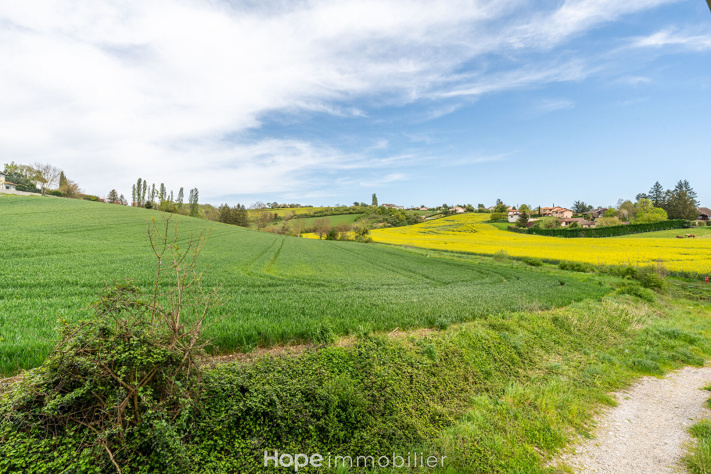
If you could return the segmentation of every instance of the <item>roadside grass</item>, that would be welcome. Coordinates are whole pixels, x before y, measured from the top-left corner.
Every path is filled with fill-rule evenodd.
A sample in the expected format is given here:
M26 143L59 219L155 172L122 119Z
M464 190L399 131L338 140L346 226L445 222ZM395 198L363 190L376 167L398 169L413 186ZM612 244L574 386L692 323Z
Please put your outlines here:
M175 429L179 435L170 446L162 441L143 453L122 452L116 457L130 472L168 471L173 472L263 472L264 451L348 456L422 453L446 457L443 472L549 472L559 472L566 468L547 465L554 456L578 435L589 436L591 417L601 404L614 404L608 393L622 388L641 375L659 375L683 365L701 365L711 354L711 304L707 301L691 303L672 293L651 304L629 295L615 295L546 311L510 312L482 317L470 322L442 325L446 329L388 335L361 332L351 344L316 346L297 355L264 356L251 363L224 363L204 372L205 397L195 405L196 410L181 417L193 421ZM0 423L0 469L13 470L29 459L49 470L84 464L107 469L111 466L105 454L81 446L85 433L78 428L49 437L44 433L25 433ZM13 395L0 400L0 420L6 419ZM384 469L375 472L408 472Z
M542 321L534 315L522 315L516 322L512 340L526 347L535 363L523 376L508 381L502 390L479 394L472 399L472 406L454 425L445 429L437 439L415 449L440 452L452 461L445 472L542 472L551 473L572 472L565 466L548 465L554 456L577 436L590 437L592 415L602 405L615 405L608 393L624 387L641 375L660 375L684 365L702 366L711 353L711 305L695 303L691 310L688 300L665 297L660 303L649 305L627 297L610 297L601 303L585 302L555 311ZM700 422L695 432L704 437L690 464L702 466L692 472L711 472L711 421ZM520 336L528 332L538 336L534 341Z
M684 458L684 462L686 466L691 474L707 474L711 473L711 418L707 418L696 423L689 428L689 432L695 440L688 450L687 454ZM709 399L706 404L711 408L711 399ZM706 390L711 391L711 385L704 388Z

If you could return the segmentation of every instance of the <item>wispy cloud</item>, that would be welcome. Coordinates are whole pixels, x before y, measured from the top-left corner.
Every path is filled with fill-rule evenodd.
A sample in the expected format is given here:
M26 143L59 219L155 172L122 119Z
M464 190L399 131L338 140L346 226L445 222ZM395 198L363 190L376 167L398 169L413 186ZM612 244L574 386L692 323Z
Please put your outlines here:
M97 194L114 187L128 188L133 177L142 176L179 186L199 186L216 195L289 192L314 188L313 171L403 167L422 159L420 154L403 152L384 159L340 150L325 137L294 139L265 134L250 137L273 113L320 114L344 118L364 118L368 109L427 101L431 119L450 113L481 95L557 82L582 80L595 70L584 58L562 55L559 60L527 61L526 53L543 54L600 25L674 0L570 0L541 8L520 0L315 0L299 2L234 2L109 0L101 2L66 0L38 0L31 2L4 2L0 9L0 154L19 161L48 161L73 170L72 177ZM640 46L711 44L708 37L682 37L664 31L638 42ZM492 65L492 57L506 58ZM396 173L387 176L406 179Z
M550 113L561 110L572 110L575 106L575 102L568 99L552 98L550 99L545 99L538 102L535 106L535 110L537 114L545 114Z
M644 76L625 76L618 79L616 82L629 85L636 86L640 84L648 84L652 82L651 78Z
M640 38L633 42L633 46L638 47L650 47L659 48L669 46L676 46L695 51L702 51L711 50L711 35L707 34L691 35L687 35L681 34L674 30L670 29L665 29L648 36Z

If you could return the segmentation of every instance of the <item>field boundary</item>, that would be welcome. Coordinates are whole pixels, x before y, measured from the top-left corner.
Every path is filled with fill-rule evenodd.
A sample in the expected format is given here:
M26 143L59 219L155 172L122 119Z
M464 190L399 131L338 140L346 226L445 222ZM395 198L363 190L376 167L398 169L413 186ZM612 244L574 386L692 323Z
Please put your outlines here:
M655 223L643 224L632 224L590 228L576 228L572 229L568 228L542 229L533 227L531 228L521 228L513 226L506 227L508 231L522 234L569 238L603 238L634 234L660 231L687 228L691 228L690 221L679 219Z

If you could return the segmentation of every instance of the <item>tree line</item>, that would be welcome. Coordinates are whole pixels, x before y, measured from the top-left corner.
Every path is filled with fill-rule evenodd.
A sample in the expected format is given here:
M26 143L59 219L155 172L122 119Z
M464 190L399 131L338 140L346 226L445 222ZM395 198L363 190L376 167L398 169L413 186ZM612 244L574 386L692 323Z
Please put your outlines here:
M136 183L132 185L131 206L136 207L144 207L148 209L156 209L165 212L181 214L188 214L193 217L199 217L199 193L197 187L189 190L188 205L186 209L184 199L184 188L180 187L176 197L173 190L168 191L164 183L160 183L159 188L153 183L149 186L147 181L139 177ZM107 202L121 204L117 199L117 193L115 189L112 189L107 196Z
M19 164L13 161L4 165L5 180L15 184L18 191L72 198L81 198L95 201L99 200L98 196L84 194L77 183L67 178L63 170L48 163L35 162L33 165Z

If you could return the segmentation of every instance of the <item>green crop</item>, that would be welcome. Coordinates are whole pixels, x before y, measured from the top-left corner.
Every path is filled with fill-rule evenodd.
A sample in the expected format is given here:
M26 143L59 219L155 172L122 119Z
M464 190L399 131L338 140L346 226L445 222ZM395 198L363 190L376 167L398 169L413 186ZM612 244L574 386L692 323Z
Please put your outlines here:
M581 281L578 276L550 275L515 262L500 264L430 251L423 253L382 245L301 239L266 233L181 216L178 220L180 235L196 234L208 227L212 229L198 266L207 287L219 287L224 301L209 314L211 325L205 332L216 352L248 350L254 347L323 340L324 335L345 335L359 332L428 327L460 322L491 314L520 310L548 308L607 293L607 288ZM145 221L163 216L158 211L91 202L43 197L24 197L0 195L0 373L6 374L41 364L57 336L57 319L76 320L89 316L88 308L105 286L117 280L131 279L138 287L151 288L156 261L147 241Z

